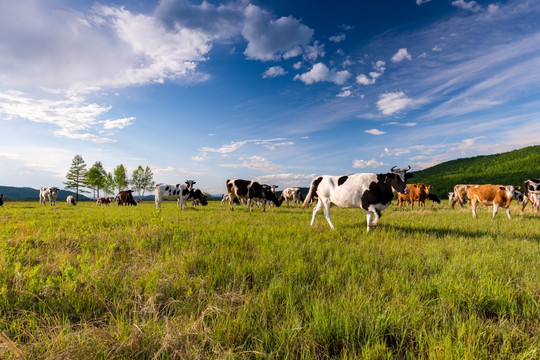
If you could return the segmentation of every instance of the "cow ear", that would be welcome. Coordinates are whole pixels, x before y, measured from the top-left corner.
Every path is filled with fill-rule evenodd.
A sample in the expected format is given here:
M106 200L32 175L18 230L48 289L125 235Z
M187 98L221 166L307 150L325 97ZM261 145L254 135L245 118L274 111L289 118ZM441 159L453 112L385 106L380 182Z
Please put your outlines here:
M506 190L507 189L503 186L502 186L498 189L502 190Z
M517 186L516 188L517 190L521 190L521 186Z

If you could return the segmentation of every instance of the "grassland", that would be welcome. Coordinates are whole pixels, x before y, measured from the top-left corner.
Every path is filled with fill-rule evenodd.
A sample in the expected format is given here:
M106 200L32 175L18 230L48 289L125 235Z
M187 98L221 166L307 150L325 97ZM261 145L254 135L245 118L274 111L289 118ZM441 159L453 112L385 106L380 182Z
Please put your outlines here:
M158 212L151 202L135 207L97 207L92 203L81 203L75 208L60 202L56 207L39 207L37 203L6 203L0 210L0 358L15 359L450 359L540 359L540 216L528 210L522 216L513 204L511 221L503 213L491 221L491 211L481 211L475 220L468 209L451 209L445 201L440 205L430 204L422 211L391 207L382 214L381 225L368 234L365 230L365 211L331 208L336 231L330 230L322 215L310 229L311 210L284 207L263 213L259 208L252 213L240 207L233 212L213 201L209 206L181 211L170 201Z

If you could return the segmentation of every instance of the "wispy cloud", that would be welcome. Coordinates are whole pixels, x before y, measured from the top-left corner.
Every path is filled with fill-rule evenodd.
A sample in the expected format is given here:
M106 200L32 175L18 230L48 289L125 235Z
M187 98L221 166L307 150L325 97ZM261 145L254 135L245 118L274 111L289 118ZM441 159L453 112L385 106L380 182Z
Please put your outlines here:
M406 60L412 60L412 58L407 49L405 48L401 48L392 56L391 61L395 63L397 63Z
M363 132L371 134L372 135L381 135L385 134L385 132L377 129L368 129L370 130L366 130Z
M385 165L385 163L377 161L378 160L372 159L370 160L354 160L353 163L353 168L374 168L379 167Z
M287 73L283 67L279 66L273 66L271 67L270 67L263 73L262 77L265 78L273 78L283 76L287 74Z
M403 91L397 92L390 92L379 95L379 99L376 104L378 109L385 115L392 115L400 111L405 109L412 104L413 100L407 97Z

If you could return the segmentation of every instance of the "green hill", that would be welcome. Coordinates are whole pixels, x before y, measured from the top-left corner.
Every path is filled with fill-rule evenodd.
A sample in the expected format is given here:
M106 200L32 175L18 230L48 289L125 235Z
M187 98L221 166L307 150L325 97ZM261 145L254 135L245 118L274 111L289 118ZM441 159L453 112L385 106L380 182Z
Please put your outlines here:
M447 198L447 193L453 190L454 185L462 183L483 184L499 184L521 186L524 180L532 178L540 178L540 146L531 146L528 147L504 153L466 158L462 158L442 163L432 167L419 171L411 172L415 176L407 182L412 183L422 182L433 186L435 194L441 198Z
M5 199L20 200L32 200L39 201L39 189L26 187L0 186L0 193L4 195ZM65 200L69 195L75 196L75 193L70 191L64 190L60 190L57 197L57 201ZM91 200L83 195L79 194L79 201Z

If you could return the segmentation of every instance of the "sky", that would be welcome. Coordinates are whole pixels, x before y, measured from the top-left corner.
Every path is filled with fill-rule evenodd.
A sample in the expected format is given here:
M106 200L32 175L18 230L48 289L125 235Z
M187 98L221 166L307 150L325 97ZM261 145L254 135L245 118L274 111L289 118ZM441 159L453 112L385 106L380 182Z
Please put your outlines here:
M139 165L152 168L155 183L177 184L193 178L201 190L214 194L224 193L227 178L250 179L279 186L278 190L294 186L308 186L314 176L326 174L385 173L393 166L419 170L456 158L499 153L540 143L540 2L533 0L486 1L448 0L221 0L101 1L71 0L0 0L0 185L25 187L58 186L62 189L74 155L81 155L89 168L99 160L109 173L122 163L130 175Z

